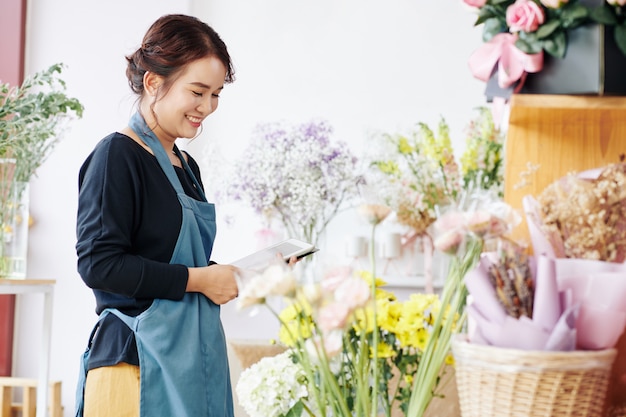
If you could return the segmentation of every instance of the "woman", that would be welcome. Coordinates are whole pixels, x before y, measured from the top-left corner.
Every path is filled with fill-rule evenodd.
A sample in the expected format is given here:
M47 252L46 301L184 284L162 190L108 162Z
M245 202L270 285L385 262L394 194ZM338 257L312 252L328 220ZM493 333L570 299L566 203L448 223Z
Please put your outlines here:
M167 15L158 19L148 30L139 49L127 57L127 77L131 88L138 96L138 108L127 127L104 138L87 158L80 170L77 239L78 270L83 280L94 292L99 319L90 338L77 391L77 415L88 417L101 416L212 416L233 416L232 398L225 341L220 319L220 306L238 296L234 266L209 263L215 232L215 209L205 198L198 165L191 156L180 151L175 144L176 138L193 138L198 134L204 119L216 110L224 84L234 81L234 72L226 46L214 30L196 18L183 15Z

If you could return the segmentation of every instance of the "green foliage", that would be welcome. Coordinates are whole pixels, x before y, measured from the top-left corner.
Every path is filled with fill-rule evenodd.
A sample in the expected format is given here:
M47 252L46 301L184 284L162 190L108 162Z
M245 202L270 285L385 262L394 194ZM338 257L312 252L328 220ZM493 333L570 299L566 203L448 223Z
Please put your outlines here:
M0 158L10 158L16 161L14 180L28 182L34 175L36 170L45 160L60 138L59 134L65 123L76 117L82 117L84 106L75 98L70 98L65 94L66 86L64 81L59 77L63 68L63 64L54 64L46 70L37 73L25 79L19 87L12 86L7 83L0 84Z
M613 6L606 3L601 4L603 5L597 7L591 11L591 19L596 22L608 26L614 26L614 38L617 45L621 52L626 56L626 7L617 5Z

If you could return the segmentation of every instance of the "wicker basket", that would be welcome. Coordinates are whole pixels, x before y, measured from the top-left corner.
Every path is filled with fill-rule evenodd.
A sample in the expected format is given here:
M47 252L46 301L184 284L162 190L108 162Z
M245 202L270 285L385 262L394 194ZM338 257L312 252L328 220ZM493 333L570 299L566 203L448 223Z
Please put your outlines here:
M580 417L602 417L603 409L612 365L617 350L558 352L517 350L468 343L465 337L460 335L453 340L452 348L456 364L456 375L461 413L463 417L533 417L537 416Z

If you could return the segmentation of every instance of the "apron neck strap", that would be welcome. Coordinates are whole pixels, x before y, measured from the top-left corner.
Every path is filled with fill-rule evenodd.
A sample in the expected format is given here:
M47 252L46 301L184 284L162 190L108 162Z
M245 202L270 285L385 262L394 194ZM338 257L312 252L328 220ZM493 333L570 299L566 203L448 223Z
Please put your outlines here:
M130 118L129 126L139 137L153 152L159 164L177 193L185 194L183 187L167 154L161 143L152 130L147 125L144 119L138 111ZM178 147L174 145L174 152L181 161L183 168L191 178L203 200L207 202L206 197L199 182L186 161Z

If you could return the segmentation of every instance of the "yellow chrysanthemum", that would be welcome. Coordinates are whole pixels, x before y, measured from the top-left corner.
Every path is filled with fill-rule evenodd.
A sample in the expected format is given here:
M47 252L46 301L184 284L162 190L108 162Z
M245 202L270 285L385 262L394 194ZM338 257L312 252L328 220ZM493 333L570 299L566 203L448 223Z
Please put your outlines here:
M396 354L394 347L384 342L379 342L378 345L377 354L378 358L391 358L395 356ZM372 349L370 347L370 357L374 357Z
M373 308L369 307L357 309L354 313L354 322L353 327L357 334L361 334L361 332L371 333L374 331L374 327Z
M377 318L378 326L383 330L387 331L391 333L396 333L397 329L398 322L401 316L402 308L402 304L395 302L391 302L388 300L384 299L377 302Z
M357 276L369 283L371 283L372 276L371 271L364 270L360 270L355 272L356 276ZM382 279L378 277L376 277L375 281L375 285L377 288L383 286L387 284L387 282Z
M293 320L282 324L279 330L279 340L287 346L292 347L296 345L298 341L302 341L311 337L313 333L313 323L302 320Z
M304 302L293 302L284 308L279 314L279 319L282 324L279 330L279 338L281 342L288 346L294 346L298 340L304 340L312 337L314 324L311 315L311 308L309 304Z

